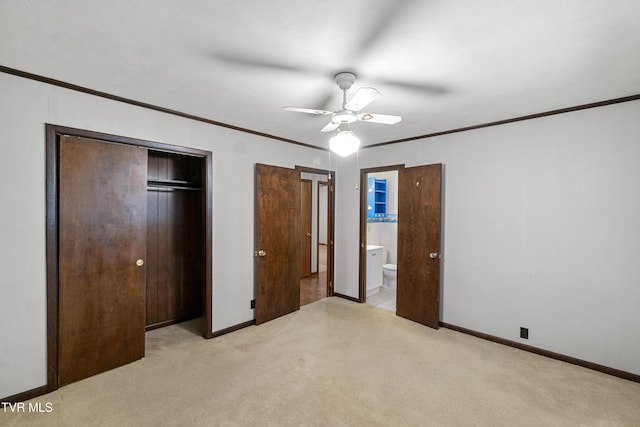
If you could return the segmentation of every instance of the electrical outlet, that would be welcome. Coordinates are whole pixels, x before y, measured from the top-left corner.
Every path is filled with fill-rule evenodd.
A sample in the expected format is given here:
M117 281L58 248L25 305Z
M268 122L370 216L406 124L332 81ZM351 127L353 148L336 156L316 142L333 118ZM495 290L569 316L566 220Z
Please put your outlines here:
M255 299L253 300L251 300L250 304L250 308L253 309L255 309Z
M520 327L520 338L527 339L528 339L528 333L529 335L528 328Z

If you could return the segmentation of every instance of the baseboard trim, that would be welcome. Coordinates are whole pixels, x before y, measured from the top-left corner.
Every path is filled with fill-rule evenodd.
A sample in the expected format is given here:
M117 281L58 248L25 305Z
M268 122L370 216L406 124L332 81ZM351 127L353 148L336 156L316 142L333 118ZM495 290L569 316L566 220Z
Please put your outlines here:
M244 322L212 333L210 338L215 338L235 331L251 326L255 325L255 320L249 320L251 321Z
M442 327L466 334L497 343L561 361L590 369L634 382L640 383L640 375L635 374L580 359L543 349L502 338L443 322L439 322Z
M190 316L173 319L163 321L145 326L145 332L149 332L149 331L166 327L171 325L180 323L196 319L204 317L202 315L194 316Z
M32 399L39 396L46 394L50 392L48 385L43 386L39 387L20 393L0 399L0 402L7 402L12 403L21 402Z
M353 302L360 303L362 302L357 298L352 297L342 294L334 292L332 296L342 298Z

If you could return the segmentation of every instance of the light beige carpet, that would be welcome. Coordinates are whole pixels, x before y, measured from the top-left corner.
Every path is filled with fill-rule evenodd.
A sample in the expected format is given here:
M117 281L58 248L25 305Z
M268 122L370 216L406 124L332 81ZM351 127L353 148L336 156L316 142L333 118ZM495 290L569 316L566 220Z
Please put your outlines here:
M176 325L147 333L147 356L140 361L67 386L32 401L52 405L51 413L0 413L0 425L23 426L404 426L640 426L640 384L628 381L511 348L445 329L433 330L398 317L388 311L335 298L329 298L303 307L300 311L259 326L254 326L211 340L205 340L193 333L193 324Z

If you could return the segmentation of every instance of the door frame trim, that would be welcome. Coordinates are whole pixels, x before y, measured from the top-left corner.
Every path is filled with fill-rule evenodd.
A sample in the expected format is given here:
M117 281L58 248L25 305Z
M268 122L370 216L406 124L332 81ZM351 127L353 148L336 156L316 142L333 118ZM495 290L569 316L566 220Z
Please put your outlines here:
M300 178L301 185L307 182L310 184L309 187L311 190L309 201L310 206L309 210L310 216L309 221L311 226L313 226L313 180L310 179ZM301 279L309 277L314 274L313 271L313 256L312 258L313 249L312 238L309 241L309 275L300 277ZM302 263L302 246L301 248L301 265ZM302 199L302 186L301 188L301 201ZM301 235L303 230L300 229ZM300 219L302 220L302 214ZM300 234L300 240L302 237ZM302 222L301 223L301 227L302 229Z
M138 146L153 150L192 156L202 158L204 237L203 235L204 255L203 312L203 338L213 338L212 325L212 184L213 180L212 161L212 153L208 151L110 134L56 125L46 123L45 127L46 197L46 267L47 315L47 393L58 389L58 350L59 340L58 333L59 289L58 262L59 258L58 247L58 175L59 135L68 135L97 140L104 142Z
M326 293L327 297L334 296L334 263L335 219L335 188L336 172L332 170L319 169L296 165L294 169L300 173L304 172L308 173L326 175L327 177L328 195L327 236L327 274Z
M327 227L328 225L329 211L328 207L329 207L328 201L329 195L329 186L328 182L317 181L316 189L317 193L317 198L316 202L317 204L317 210L316 215L317 219L316 224L316 237L317 235L316 244L316 265L319 273L319 248L320 227L321 229L320 222L320 187L327 187L327 213L326 211L327 219ZM327 243L325 246L329 246ZM328 234L327 239L328 241Z
M405 164L397 164L395 165L383 166L371 168L360 169L360 228L359 267L359 293L357 301L361 303L366 303L366 257L367 235L367 177L368 173L395 171L399 172L400 170L405 168Z

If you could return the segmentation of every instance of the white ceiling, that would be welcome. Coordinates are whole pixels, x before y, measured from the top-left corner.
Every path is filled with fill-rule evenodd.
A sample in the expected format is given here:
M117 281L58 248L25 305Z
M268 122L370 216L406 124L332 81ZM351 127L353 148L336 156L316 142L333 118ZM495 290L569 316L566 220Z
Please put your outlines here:
M640 94L640 1L636 0L349 0L189 0L0 0L0 65L283 138L325 147L331 134L319 132L329 118L284 111L279 107L290 106L338 110L342 95L332 78L338 71L351 70L359 76L354 87L374 86L383 94L362 111L403 116L402 122L393 126L359 122L351 127L365 145L380 143L632 95Z

